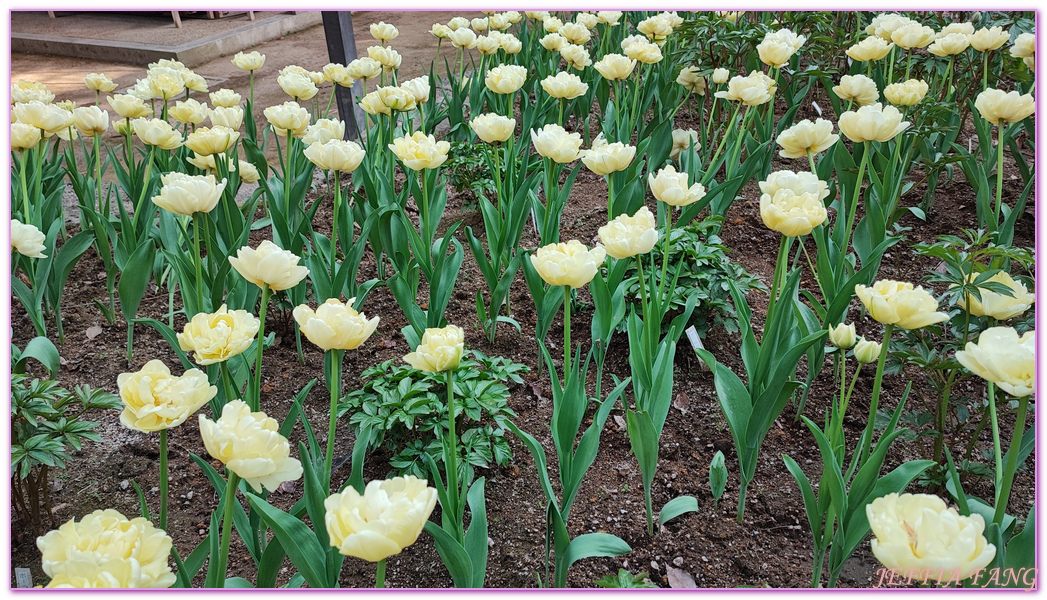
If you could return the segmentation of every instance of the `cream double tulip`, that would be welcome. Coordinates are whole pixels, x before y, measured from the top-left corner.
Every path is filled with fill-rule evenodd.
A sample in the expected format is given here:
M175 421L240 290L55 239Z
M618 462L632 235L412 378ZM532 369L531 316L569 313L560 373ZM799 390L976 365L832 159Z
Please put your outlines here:
M879 103L860 107L857 111L849 111L840 116L838 125L840 129L851 141L856 142L874 141L883 142L889 141L909 127L910 123L902 120L902 114L893 106L884 107Z
M455 47L461 49L470 49L475 46L477 38L476 33L470 29L466 28L459 28L452 31L449 38Z
M968 303L962 295L958 301L959 306L966 309L970 314L977 316L989 316L998 320L1006 320L1021 315L1031 307L1035 300L1035 295L1030 293L1024 283L1013 279L1007 272L999 271L984 282L1004 285L1012 292L1013 296L1009 296L996 292L984 289L979 290L981 300L971 295ZM968 282L973 282L979 274L971 274L968 278Z
M778 135L775 142L782 148L778 154L784 158L797 158L806 157L808 152L815 154L825 151L839 140L839 135L833 133L833 126L830 121L819 118L815 122L805 119L795 124Z
M587 92L589 88L588 84L584 83L577 75L565 72L560 72L553 76L549 76L541 81L541 86L548 94L554 98L563 99L573 99L583 95Z
M368 47L368 56L382 65L384 72L389 73L399 68L402 62L402 56L395 50L390 47L376 46Z
M508 94L513 93L520 89L526 81L527 71L525 67L517 65L500 65L489 70L485 78L485 85L491 91L497 94Z
M74 123L77 128L84 136L91 137L105 133L109 127L109 113L96 106L90 106L74 108L73 113Z
M289 440L280 434L278 423L263 412L251 412L250 407L240 400L235 400L224 405L221 417L215 422L201 414L199 418L200 432L208 453L249 484L257 494L264 488L273 492L284 482L296 480L302 476L303 470L300 461L290 457Z
M796 237L809 234L813 229L824 222L827 217L827 212L824 206L811 195L795 195L783 190L773 196L762 194L760 202L760 212L762 220L768 228L779 232L788 237Z
M699 75L699 69L696 65L682 68L675 82L682 86L690 92L705 96L706 84L705 78Z
M950 574L958 572L958 579L963 580L987 566L995 558L996 546L988 543L983 533L985 525L983 517L978 513L968 517L960 516L955 508L948 507L940 497L927 494L902 494L892 493L874 500L866 506L866 513L874 538L871 542L871 548L875 557L887 568L899 572L914 570Z
M852 100L861 106L869 105L876 102L879 97L879 91L874 81L867 76L858 74L853 76L849 75L845 75L841 78L840 83L832 88L834 93L842 100Z
M551 52L558 52L571 43L563 36L557 33L549 33L541 38L539 41L542 46L547 50Z
M384 42L392 40L399 36L399 30L393 25L380 21L380 22L370 24L369 30L371 35L377 40Z
M981 116L988 121L998 125L1003 121L1010 123L1020 122L1035 112L1035 102L1031 94L1020 94L1016 91L1006 92L998 89L988 88L977 95L975 102L975 106Z
M621 11L598 11L596 15L598 22L604 24L611 26L615 26L618 25L620 20L624 13Z
M257 318L244 310L228 310L224 303L216 313L197 313L185 326L182 333L177 334L177 339L180 349L186 352L193 351L196 364L205 365L223 362L246 351L254 340L259 330L260 322Z
M254 71L262 68L265 62L266 56L257 51L246 53L241 51L236 54L231 61L235 66L245 71Z
M49 134L54 134L68 129L73 126L73 116L71 112L53 104L46 104L35 100L30 102L16 104L13 108L13 115L17 121L31 125Z
M128 519L115 509L95 510L78 521L71 519L58 528L36 539L36 544L41 553L42 569L50 579L47 588L169 588L175 583L176 577L169 565L172 542L171 537L142 517Z
M355 80L366 80L376 78L382 73L383 67L379 62L369 57L361 57L352 61L346 66L349 76Z
M121 423L127 428L145 432L153 432L176 427L184 422L201 407L217 395L217 387L209 385L207 375L198 369L191 369L176 378L162 361L152 359L138 372L119 374L117 382L123 407L120 417Z
M891 32L890 39L899 47L904 49L921 48L925 47L932 43L936 37L936 33L930 27L924 26L914 21L910 21Z
M209 127L200 127L188 135L184 144L191 150L201 155L222 154L235 145L240 136L239 132L228 127L220 126Z
M29 258L48 258L42 253L46 248L44 244L45 236L35 225L23 223L15 219L11 219L11 243L13 251Z
M881 323L895 325L904 329L916 329L948 320L948 314L937 311L938 303L931 294L919 286L914 287L912 283L889 280L878 280L871 288L860 284L855 287L855 293L869 312L870 317Z
M592 149L580 151L580 157L583 163L595 174L605 176L611 173L627 169L635 157L636 147L617 142L608 144L601 134L593 143Z
M873 36L864 39L858 43L853 45L847 49L846 54L855 61L864 62L879 60L884 58L894 46L894 44L879 37Z
M11 147L12 151L20 151L34 148L39 144L41 137L40 129L28 124L19 122L13 122L11 125Z
M351 87L354 82L353 78L350 76L348 68L344 65L337 63L329 63L322 68L325 81L335 83L344 87Z
M569 44L560 50L561 57L566 61L569 67L577 70L581 70L593 63L588 51L584 46Z
M816 175L808 171L795 172L788 170L779 170L769 174L767 178L759 183L761 193L773 196L782 190L787 190L791 193L796 195L811 194L821 201L828 196L828 184L824 181L819 180Z
M856 329L854 323L847 324L841 323L835 327L829 329L829 338L831 343L836 347L842 349L848 349L856 345Z
M579 289L589 283L596 274L606 255L605 249L598 246L591 250L577 240L571 240L566 243L554 243L537 249L530 257L532 264L540 276L547 284L555 286L568 286Z
M209 98L215 107L234 107L239 105L242 99L241 95L230 89L224 88L209 94Z
M681 153L689 148L696 150L701 150L701 145L699 141L699 135L697 131L693 129L675 129L672 131L673 145L670 154L670 159L676 159Z
M262 112L277 135L285 138L288 134L298 137L304 134L310 123L309 112L295 101L289 101L282 104L268 107Z
M139 118L132 121L134 133L147 145L158 147L165 150L172 150L183 145L183 136L166 121L155 118L151 119Z
M55 95L49 91L43 83L32 81L21 80L11 84L11 100L12 104L23 103L27 103L35 100L46 104L50 103L54 100Z
M152 114L152 112L145 104L143 100L134 96L123 94L118 94L114 96L107 96L107 100L110 106L117 114L126 119L134 119Z
M343 492L332 495L325 500L325 525L331 546L338 548L339 553L373 562L378 562L397 554L416 541L435 507L438 497L436 489L427 486L427 481L409 475L384 481L374 480L367 484L362 496L350 485Z
M975 30L973 23L969 22L953 22L941 28L937 35L939 39L950 34L962 34L966 36L970 36L974 34Z
M584 25L577 23L566 23L557 32L568 40L571 44L580 45L586 44L591 38L591 34L588 28Z
M204 104L194 99L189 99L176 102L174 106L170 108L168 112L170 116L180 123L188 123L197 125L203 122L208 116L208 107Z
M939 36L928 48L928 52L939 57L952 56L962 53L970 46L970 37L962 33L950 33L943 36Z
M641 254L649 253L657 242L659 237L654 216L645 205L632 216L623 214L598 229L598 235L608 255L616 259L625 259Z
M227 183L225 179L218 183L213 175L199 176L193 176L178 172L171 172L161 176L162 186L159 195L152 198L153 203L157 206L172 213L182 215L191 215L198 212L203 213L209 212L215 208L220 200Z
M416 104L422 104L429 100L431 90L429 76L421 76L402 82L399 86L413 96L415 100Z
M644 64L654 64L660 62L663 58L663 54L660 47L656 44L650 42L643 41L639 42L635 42L626 46L623 46L623 50L628 58Z
M1027 59L1032 59L1035 54L1035 35L1032 33L1023 33L1016 38L1010 51L1012 57Z
M509 139L514 133L516 124L516 120L494 113L485 113L477 116L470 121L470 126L480 139L488 143L503 142Z
M768 32L760 43L756 47L760 61L769 66L776 68L781 68L789 62L796 49L787 37L783 37L778 34L781 32ZM799 36L800 44L805 40L804 36ZM792 32L788 30L783 30L791 34Z
M244 108L238 107L216 107L208 111L208 116L213 126L219 126L228 128L232 130L239 130L243 123L244 115Z
M350 298L345 304L334 298L330 298L314 311L307 305L303 304L296 307L293 311L293 315L301 330L311 342L325 351L332 350L350 350L358 347L371 336L378 324L379 316L368 320L363 314L356 311L352 306L356 298Z
M997 26L990 28L982 28L976 31L970 38L970 45L976 50L980 52L984 52L998 49L1009 41L1010 35L1009 31Z
M372 95L376 96L379 102L387 108L384 114L390 114L389 111L394 110L402 112L406 112L416 108L417 100L412 92L403 87L393 86L385 86L378 88L368 96Z
M927 93L929 88L928 84L924 80L911 79L906 81L892 84L887 86L884 90L884 97L892 104L899 106L911 106L916 104L923 100Z
M1019 336L1015 329L1010 327L991 327L980 333L977 344L969 341L964 350L956 352L956 358L963 366L976 375L995 384L1013 397L1025 397L1035 392L1035 336L1033 330Z
M540 130L530 130L531 139L536 151L542 156L561 164L569 163L579 158L582 139L579 133L569 133L563 128L555 124L547 124Z
M420 343L414 351L404 356L404 360L415 369L426 372L437 372L452 371L457 369L464 351L464 332L461 328L454 325L449 325L443 328L429 328L425 330Z
M545 31L552 33L558 33L563 24L562 20L556 17L549 16L543 20L543 27Z
M662 15L656 15L643 20L637 24L637 31L645 35L652 42L660 42L664 44L664 40L673 32L673 28L670 22Z
M706 190L701 183L695 183L688 188L689 175L684 172L677 172L673 166L669 165L660 170L656 174L648 174L648 183L651 190L656 199L672 206L682 207L692 204L705 196Z
M298 73L291 72L277 77L277 83L285 93L296 101L312 99L318 92L317 86L312 82L310 78Z
M738 75L730 79L727 90L722 90L715 93L716 97L733 101L737 101L749 106L755 106L764 104L772 100L776 89L776 85L773 79L759 71L753 71L747 76Z
M416 171L439 168L446 160L450 145L448 141L437 141L433 135L427 135L419 130L409 137L394 138L393 143L389 145L390 150L400 159L406 168Z
M594 67L604 78L612 81L627 79L632 73L636 65L637 61L629 58L621 54L610 53L603 56L603 58L595 63Z
M102 73L90 73L84 77L84 81L87 88L94 91L107 93L116 89L118 85L104 74Z
M303 280L309 272L308 268L298 265L301 258L291 252L281 248L269 240L263 240L256 249L245 246L239 249L236 256L230 256L229 260L234 269L245 279L260 287L267 285L273 290L283 290L293 287Z
M304 152L305 157L319 168L326 170L332 170L347 173L355 171L360 165L366 153L357 143L340 139L331 139L326 142L315 141L306 148Z

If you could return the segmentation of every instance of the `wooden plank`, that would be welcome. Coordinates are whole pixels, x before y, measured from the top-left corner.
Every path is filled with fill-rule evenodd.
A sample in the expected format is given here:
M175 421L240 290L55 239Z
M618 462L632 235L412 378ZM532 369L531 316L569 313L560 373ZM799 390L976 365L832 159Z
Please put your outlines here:
M182 23L180 18L179 11L170 11L176 28L182 28Z
M322 11L322 19L330 61L336 63L347 65L357 58L355 39L350 11ZM346 139L359 139L362 126L366 122L364 112L352 99L363 96L363 85L361 81L355 81L351 89L335 84L336 101L339 117L346 123Z

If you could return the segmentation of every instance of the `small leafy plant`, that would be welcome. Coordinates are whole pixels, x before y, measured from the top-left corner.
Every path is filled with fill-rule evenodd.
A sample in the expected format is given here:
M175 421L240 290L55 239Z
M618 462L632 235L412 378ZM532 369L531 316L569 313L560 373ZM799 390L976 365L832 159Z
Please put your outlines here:
M593 582L596 587L611 588L656 588L659 587L649 581L647 572L642 572L638 574L634 575L626 569L620 568L617 574L609 574Z
M676 279L676 285L669 300L668 310L672 313L682 310L693 295L697 300L691 322L702 336L712 328L722 326L729 334L738 332L738 319L736 311L730 301L731 296L728 281L733 281L744 294L753 289L762 289L763 285L758 278L752 275L741 265L728 259L729 250L715 233L721 225L722 217L709 217L699 222L673 229L670 245L667 277ZM640 296L636 265L631 263L626 274L626 298L639 300ZM653 250L654 264L662 264L662 246L658 243Z
M427 477L426 455L439 464L442 460L440 436L436 430L438 424L446 430L446 392L442 374L420 372L393 359L365 370L360 377L365 380L361 388L350 392L340 403L339 417L351 412L350 424L371 430L369 450L384 446L393 453L390 464L398 475L411 474L421 478ZM487 468L492 464L507 465L513 456L505 436L504 420L517 415L508 407L509 384L523 384L521 373L528 371L526 366L501 357L488 357L476 350L467 350L455 379L456 419L463 419L460 425L463 461L462 468L477 466Z

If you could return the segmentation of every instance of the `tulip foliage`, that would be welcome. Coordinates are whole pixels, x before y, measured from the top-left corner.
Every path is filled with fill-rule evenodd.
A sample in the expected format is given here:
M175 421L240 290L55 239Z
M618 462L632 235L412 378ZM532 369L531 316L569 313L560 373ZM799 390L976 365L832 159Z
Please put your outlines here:
M376 588L386 586L386 561L416 543L433 544L457 588L487 585L489 551L488 494L504 488L478 470L512 458L504 432L511 431L530 452L547 512L539 585L564 587L577 560L630 554L629 536L603 531L578 534L578 501L610 415L625 428L642 482L649 548L670 533L667 522L703 508L693 487L655 508L662 437L683 380L713 389L735 452L717 452L708 473L714 504L731 489L741 524L765 440L792 402L798 434L819 447L820 474L783 454L811 528L814 587L838 585L845 561L868 539L875 558L890 569L946 567L968 580L986 567L1031 567L1035 513L1009 515L1017 474L1034 450L1033 253L1015 242L1035 187L1032 21L1025 15L982 11L957 24L925 13L493 11L432 25L436 55L422 76L408 78L394 24L371 23L372 44L348 65L275 65L258 51L236 53L230 62L248 75L245 89L208 89L209 80L176 60L157 60L127 89L98 72L85 75L93 105L58 101L42 82L11 83L11 287L37 337L13 355L13 471L18 513L38 525L50 468L63 467L96 425L66 413L74 398L86 408L117 408L114 397L24 375L31 357L57 376L59 351L45 337L52 322L63 343L62 297L79 260L92 250L104 269L106 295L94 303L110 325L124 319L128 370L117 378L122 426L157 438L159 511L135 482L143 518L100 509L37 539L50 587L189 587L200 572L206 587L275 587L285 557L294 568L285 587L338 588L346 558L373 564ZM215 488L208 533L195 549L178 548L169 535L168 464L172 451L186 454ZM524 432L507 380L524 383L509 359L491 358L505 376L478 377L478 335L531 349L535 395L548 377L553 412L546 427ZM912 247L917 257L942 263L924 277L898 281L898 255L918 226L935 219L935 191L947 184L965 194L975 228ZM745 210L779 247L765 285L726 258L731 230ZM289 370L274 347L292 341L307 382L288 399L263 382ZM136 366L135 325L150 326L171 347ZM397 474L365 483L365 461L383 445ZM377 360L352 371L393 343L389 322L408 349L395 369ZM336 91L348 95L365 117L351 128L332 111ZM275 80L287 99L256 107L255 76ZM928 436L927 457L898 463L891 448ZM708 374L686 372L680 342L685 332ZM702 347L700 338L722 325L737 351ZM964 492L963 477L975 472L992 482L985 499ZM447 184L472 191L476 215L461 213ZM480 273L461 321L462 273ZM317 424L306 404L323 389L324 420ZM234 536L251 560L229 565ZM982 465L975 450L982 431L993 440ZM338 456L347 425L355 431L349 455ZM74 216L62 205L67 183L77 200ZM189 440L183 425L194 417L201 437ZM516 303L522 278L534 306ZM892 385L902 372L909 382L899 399ZM956 446L980 418L965 452ZM943 496L905 493L920 484ZM579 196L598 197L579 214Z

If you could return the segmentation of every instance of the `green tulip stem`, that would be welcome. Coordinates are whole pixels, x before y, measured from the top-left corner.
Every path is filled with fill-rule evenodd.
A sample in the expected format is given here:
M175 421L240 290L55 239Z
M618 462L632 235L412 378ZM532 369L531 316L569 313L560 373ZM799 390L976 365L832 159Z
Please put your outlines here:
M331 95L327 106L323 114L323 118L327 118L328 115L333 104L333 102L337 92L337 84L333 84ZM419 107L419 111L421 110Z
M225 393L225 402L226 404L238 398L235 389L234 382L228 364L227 360L220 363L221 376ZM212 416L216 418L219 417L221 413Z
M431 229L429 210L430 206L429 192L427 182L426 171L418 171L421 185L422 196L417 203L420 211L420 228L423 238L427 243L426 248L429 249L426 253L431 255L431 249L434 233ZM431 263L431 257L427 257L429 262Z
M260 390L261 384L262 362L265 334L265 319L267 307L270 295L270 289L268 283L263 283L259 313L259 320L260 322L257 343L256 358L254 370L254 380L251 393L248 399L252 411L258 411L260 406Z
M564 362L563 366L564 376L565 381L571 368L571 309L571 285L564 285ZM642 270L640 273L640 280L643 281ZM641 290L644 286L641 282Z
M1007 462L1000 487L997 491L996 508L993 521L1002 528L1011 489L1017 465L1017 461L1021 443L1023 436L1029 401L1029 395L1020 398L1016 420L1007 456ZM990 397L990 406L995 402Z
M892 45L888 55L888 60L889 68L888 72L887 85L893 84L893 72L895 64L894 54L896 47L895 45Z
M911 49L908 52L908 56L906 69L905 80L909 80L911 69L912 58L914 54Z
M224 588L230 548L233 505L236 501L236 493L239 477L227 468L227 486L223 497L224 507L221 535L221 547L217 561L217 584L218 588Z
M988 70L989 50L983 53L982 78L983 90L987 89Z
M96 199L99 213L103 214L108 218L108 211L102 212L102 191L101 168L100 143L100 135L96 134L93 137L96 183ZM24 186L24 179L23 181L23 188Z
M139 199L134 208L133 224L137 229L138 218L145 211L140 210L148 191L151 172L155 156L156 146L149 146L151 148L143 180L143 185Z
M823 297L826 297L818 272L817 267L811 259L804 243L800 243L799 246L803 253L816 282Z
M738 136L735 142L735 148L732 154L733 159L725 166L727 177L730 177L737 165L740 158L744 140L746 134L752 117L755 113L753 107L748 107L743 117L741 126L738 132Z
M194 227L194 259L196 274L196 280L195 285L197 293L197 312L205 312L206 308L204 302L204 279L202 273L202 266L203 260L201 252L201 241L203 222L203 213L199 212L195 212L192 214ZM190 319L192 317L187 315Z
M1003 152L1005 128L1003 123L998 122L997 161L997 178L996 193L994 229L998 228L1002 208L1003 162Z
M325 470L328 492L331 488L333 453L334 449L337 418L338 401L340 397L342 360L344 355L344 350L332 349L325 352L325 358L328 362L329 379L327 383L330 393L330 399L328 433L325 458Z
M23 151L18 153L20 168L20 178L23 200L23 213L22 217L26 224L32 223L30 212L29 214L30 207L26 176L26 163L28 159L25 152Z
M168 429L160 429L159 452L159 484L160 502L159 529L167 530L168 483Z
M286 159L284 175L284 202L286 214L289 218L291 205L290 202L291 187L294 179L293 175L292 158L293 136L291 130L286 130L287 136L286 140L287 146Z
M606 178L608 189L608 195L607 216L608 222L614 218L613 210L614 200L614 196L613 173L607 175Z
M332 210L333 214L331 253L330 261L331 263L331 273L332 281L334 280L337 267L338 238L339 216L339 206L341 202L340 195L341 188L340 185L340 171L335 170L335 192Z
M709 165L702 179L702 184L705 185L711 180L716 170L716 162L724 148L729 137L732 131L738 115L743 105L739 101L727 125L727 128L712 158L708 164Z
M670 252L670 241L673 224L672 219L673 206L666 203L666 225L663 243L662 269L661 276L658 286L658 306L665 307L669 296L671 296L673 290L666 290L668 259ZM665 310L663 307L658 310Z
M558 99L559 114L557 123L562 127L563 125L563 120L564 106L565 102L563 98Z
M768 315L772 312L774 307L777 302L781 282L784 278L783 276L787 269L788 261L788 256L793 237L783 235L781 239L772 282L772 287L769 302Z
M133 353L133 341L134 323L134 319L127 319L127 330L126 353L126 359L128 364L132 363Z
M846 254L850 240L856 214L857 205L861 198L861 191L865 169L868 162L868 157L871 150L871 146L869 141L864 141L863 154L861 159L851 205L847 209L848 218L844 241L840 250Z
M807 147L807 154L809 161L809 165L812 173L817 177L818 173L817 172L817 168L816 164L815 157L810 147Z
M948 100L952 86L953 70L955 59L955 55L951 55L948 66L947 65L946 75L944 79L946 83L941 97L942 101Z
M857 382L859 374L863 365L859 363L856 368L855 374L848 388L840 407L840 415L841 423L848 407L850 398L852 397L856 382Z
M449 455L445 459L445 466L447 473L448 496L452 504L448 509L451 513L451 519L456 525L454 534L459 543L464 543L464 535L460 502L460 491L458 485L458 459L455 410L454 403L454 370L445 371L448 420L448 437Z
M385 588L386 559L382 559L377 563L375 588Z
M253 99L254 77L254 70L249 71L250 83L250 100L253 111L254 103ZM253 115L251 115L252 121L253 119Z
M988 382L987 398L992 430L994 453L994 468L995 472L994 481L994 488L998 493L1002 480L1002 472L1003 466L999 428L996 404L995 384L992 381Z
M864 458L868 456L871 448L872 436L874 432L875 417L877 412L886 358L889 352L889 348L890 338L895 324L886 324L881 350L880 354L878 358L873 388L870 400L870 406L861 456L860 461L864 461Z

